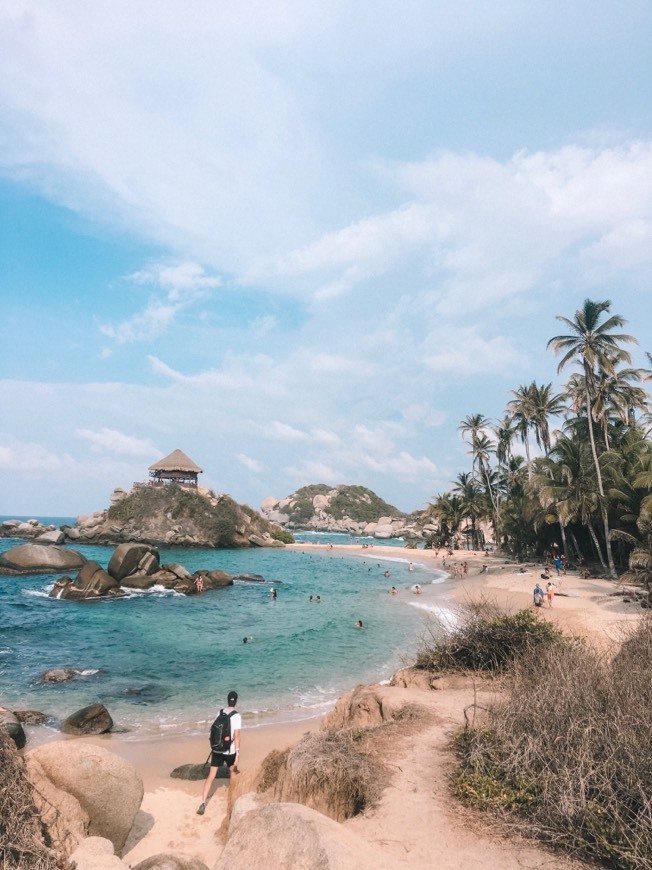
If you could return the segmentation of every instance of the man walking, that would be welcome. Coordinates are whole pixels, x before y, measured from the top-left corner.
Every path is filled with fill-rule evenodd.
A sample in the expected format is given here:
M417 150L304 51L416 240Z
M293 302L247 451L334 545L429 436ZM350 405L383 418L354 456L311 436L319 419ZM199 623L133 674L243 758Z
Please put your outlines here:
M228 706L222 709L211 731L211 747L210 768L203 790L202 801L197 811L198 815L203 815L205 811L207 798L212 784L217 774L218 768L226 764L230 778L232 767L234 772L238 773L237 765L239 757L241 722L241 715L234 709L238 699L236 691L230 691L227 698ZM215 736L215 727L221 718L224 722L223 732L219 737L219 743L212 743Z

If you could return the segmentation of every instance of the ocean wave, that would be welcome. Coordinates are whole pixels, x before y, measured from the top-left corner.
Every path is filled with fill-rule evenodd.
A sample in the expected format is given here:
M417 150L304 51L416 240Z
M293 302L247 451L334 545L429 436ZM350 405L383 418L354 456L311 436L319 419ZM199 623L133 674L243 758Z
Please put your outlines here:
M434 615L446 628L453 628L457 625L459 621L457 616L453 610L437 604L434 604L412 601L408 602L411 606Z
M22 593L27 596L34 597L49 597L49 594L54 587L53 583L40 590L22 590Z
M121 596L122 600L133 598L137 598L149 596L162 597L168 596L171 597L187 597L183 594L173 589L169 589L159 584L157 584L147 589L141 589L133 587L123 586L123 589L126 594Z

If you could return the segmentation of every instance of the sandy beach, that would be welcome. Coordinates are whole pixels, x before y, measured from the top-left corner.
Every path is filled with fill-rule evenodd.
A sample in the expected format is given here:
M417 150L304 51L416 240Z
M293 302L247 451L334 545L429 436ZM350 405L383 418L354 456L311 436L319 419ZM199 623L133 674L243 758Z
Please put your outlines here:
M504 837L490 825L465 811L448 796L445 774L451 759L447 748L451 733L462 723L463 710L472 694L468 687L452 685L440 692L414 690L415 700L431 709L436 722L406 741L403 754L379 807L344 824L361 837L382 847L393 867L431 867L431 854L439 854L439 868L508 868L529 867L566 868L576 866L569 860L550 856L531 843ZM212 867L224 847L217 833L225 815L228 781L219 779L204 817L195 815L203 783L170 779L169 771L182 764L203 762L208 754L207 738L138 741L119 734L87 738L134 763L145 783L145 797L122 857L131 867L147 857L172 849L194 856ZM418 603L425 608L454 610L466 601L483 597L512 612L532 605L532 590L542 571L542 566L526 563L521 566L492 555L457 551L443 564L443 551L410 550L378 545L371 548L302 544L294 548L321 553L324 558L351 556L412 561L415 566L415 579L423 588ZM556 593L552 605L538 610L541 619L551 620L567 631L587 638L601 648L620 639L628 625L640 619L642 610L622 596L614 596L616 584L604 580L580 578L574 571L557 578L553 572ZM319 728L319 718L285 725L243 726L241 766L243 773L258 765L271 749L282 749L293 744L307 731ZM460 578L429 585L422 567L444 570L467 561L468 572ZM398 596L414 596L412 588L405 585L398 587ZM482 689L491 701L492 688ZM388 595L392 585L390 565Z

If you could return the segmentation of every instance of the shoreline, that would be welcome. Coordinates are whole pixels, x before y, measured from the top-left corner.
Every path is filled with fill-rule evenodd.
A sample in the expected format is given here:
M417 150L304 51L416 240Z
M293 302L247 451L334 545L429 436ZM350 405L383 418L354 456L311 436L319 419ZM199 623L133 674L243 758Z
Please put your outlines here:
M171 770L183 764L203 764L209 752L208 736L160 736L153 740L134 739L120 733L79 738L55 733L50 739L79 740L101 747L134 764L143 780L145 791L143 803L121 857L129 866L164 851L186 852L212 867L224 848L216 833L227 811L228 779L218 779L204 817L196 814L204 781L171 779ZM289 545L294 549L331 556L363 557L414 563L414 581L422 584L423 594L416 598L404 578L397 588L399 597L421 607L437 607L452 614L467 601L481 597L510 612L532 606L532 589L543 568L527 562L524 574L518 572L519 565L497 556L458 550L445 563L468 562L468 574L460 578L442 577L428 584L425 572L444 572L442 556L426 550L398 550L393 546L365 548L349 545L303 544ZM642 609L615 592L619 587L612 581L582 578L572 573L553 580L557 587L553 605L536 610L540 618L551 620L570 633L587 638L599 649L607 649L624 636L624 632L644 616ZM324 714L296 721L282 723L243 721L241 772L246 775L260 764L271 750L282 750L295 744L305 733L319 729ZM427 693L440 723L437 727L443 753L453 730L461 725L462 711L470 699L453 688ZM393 802L392 816L409 804L411 817L429 818L433 804L445 808L452 799L443 793L433 798L431 784L417 795L409 775L404 794L387 789L387 800ZM459 829L458 824L451 829L448 851L460 849L460 840L472 841L483 855L488 834ZM432 831L427 823L404 830L400 837L413 839L424 854L432 854ZM348 823L353 830L370 829L373 841L384 837L382 817L376 820L373 813L367 818L355 818ZM414 777L423 765L422 753L431 738L425 730L422 743L415 737ZM33 739L33 728L25 752L42 742ZM491 867L513 867L502 859ZM212 714L217 709L206 703ZM393 584L390 572L388 592Z

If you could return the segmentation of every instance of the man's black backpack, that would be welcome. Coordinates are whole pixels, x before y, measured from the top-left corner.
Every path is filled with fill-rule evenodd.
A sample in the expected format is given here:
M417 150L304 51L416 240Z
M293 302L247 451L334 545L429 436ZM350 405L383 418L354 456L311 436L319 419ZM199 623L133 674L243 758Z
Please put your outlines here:
M218 753L229 753L232 745L231 722L231 717L236 713L235 709L227 713L224 709L221 709L210 730L210 743L212 751Z

